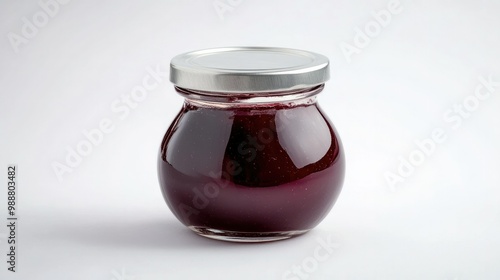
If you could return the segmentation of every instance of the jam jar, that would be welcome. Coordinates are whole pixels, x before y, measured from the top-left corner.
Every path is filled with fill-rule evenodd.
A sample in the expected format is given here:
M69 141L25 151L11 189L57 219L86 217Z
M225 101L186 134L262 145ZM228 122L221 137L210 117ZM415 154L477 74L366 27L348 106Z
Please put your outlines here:
M260 242L284 239L305 233L318 225L331 209L340 193L344 179L345 161L342 145L336 130L317 102L317 95L323 91L325 82L329 79L329 61L327 57L313 52L284 48L254 47L229 47L202 50L185 53L173 58L170 65L170 80L175 86L176 92L185 98L184 104L168 129L161 144L158 159L158 174L160 187L167 205L180 222L201 236L227 241L248 242Z

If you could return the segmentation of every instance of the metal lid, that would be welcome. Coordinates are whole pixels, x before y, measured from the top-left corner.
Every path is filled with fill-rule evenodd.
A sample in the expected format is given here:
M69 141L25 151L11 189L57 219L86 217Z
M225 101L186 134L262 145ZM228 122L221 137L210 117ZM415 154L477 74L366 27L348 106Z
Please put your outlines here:
M268 92L290 90L311 87L325 83L329 78L329 61L327 57L316 53L300 50L284 48L260 47L228 47L202 50L185 53L173 58L170 65L170 81L179 87L194 90L220 92Z

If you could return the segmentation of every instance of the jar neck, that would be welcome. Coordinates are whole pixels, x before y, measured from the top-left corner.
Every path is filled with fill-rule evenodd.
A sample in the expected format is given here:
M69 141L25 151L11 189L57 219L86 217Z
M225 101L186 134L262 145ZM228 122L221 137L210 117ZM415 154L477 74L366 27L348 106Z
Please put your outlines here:
M299 89L295 90L275 92L248 92L238 93L216 92L201 91L182 88L176 86L175 88L178 93L185 98L187 104L188 103L200 107L214 107L219 108L242 107L265 107L278 105L291 106L291 107L316 103L316 95L320 93L324 88L324 84L323 84L312 87Z

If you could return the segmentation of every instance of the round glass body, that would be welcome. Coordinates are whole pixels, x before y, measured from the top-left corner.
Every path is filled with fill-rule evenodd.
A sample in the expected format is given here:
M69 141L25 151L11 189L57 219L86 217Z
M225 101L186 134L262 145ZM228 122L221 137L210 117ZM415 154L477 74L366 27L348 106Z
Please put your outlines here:
M323 84L315 87L294 91L266 94L261 92L257 98L236 93L219 98L216 93L193 91L176 87L177 91L186 98L183 107L164 136L158 156L158 175L163 196L170 209L181 222L200 235L212 238L232 241L255 242L277 240L304 233L316 226L328 213L334 204L342 188L345 170L345 160L341 142L334 127L316 101L316 94L323 90Z

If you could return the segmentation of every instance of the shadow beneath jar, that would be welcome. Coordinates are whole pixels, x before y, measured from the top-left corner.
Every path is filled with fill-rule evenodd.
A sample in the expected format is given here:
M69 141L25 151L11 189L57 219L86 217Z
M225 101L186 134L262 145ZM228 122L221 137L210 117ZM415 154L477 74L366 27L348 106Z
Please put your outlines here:
M288 242L299 237L294 238L277 242L251 243L240 243L215 240L199 236L195 233L175 220L160 219L140 220L142 221L119 219L121 220L99 221L82 221L77 224L69 225L62 225L56 229L57 236L52 236L60 240L66 240L70 242L75 242L87 246L118 248L141 249L141 248L162 250L169 249L189 249L228 248L240 248L243 246L272 246L278 243Z

